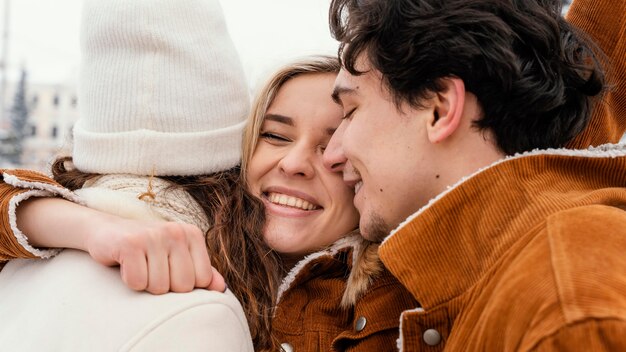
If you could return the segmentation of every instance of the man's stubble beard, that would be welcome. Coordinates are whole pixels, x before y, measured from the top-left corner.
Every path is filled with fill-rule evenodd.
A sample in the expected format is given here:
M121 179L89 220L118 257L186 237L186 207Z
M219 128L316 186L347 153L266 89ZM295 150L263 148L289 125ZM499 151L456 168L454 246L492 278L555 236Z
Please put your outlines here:
M384 222L383 218L377 214L373 214L369 216L369 221L366 225L367 232L363 237L370 241L378 243L382 242L389 234L391 231L390 226Z

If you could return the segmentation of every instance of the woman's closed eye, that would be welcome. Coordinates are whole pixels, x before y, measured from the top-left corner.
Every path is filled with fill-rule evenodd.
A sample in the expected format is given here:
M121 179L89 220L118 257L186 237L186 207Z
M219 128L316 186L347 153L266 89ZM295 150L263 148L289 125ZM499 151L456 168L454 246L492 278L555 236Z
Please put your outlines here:
M260 135L261 138L267 140L268 142L279 143L284 143L292 141L290 139L279 134L278 134L271 132L262 132Z

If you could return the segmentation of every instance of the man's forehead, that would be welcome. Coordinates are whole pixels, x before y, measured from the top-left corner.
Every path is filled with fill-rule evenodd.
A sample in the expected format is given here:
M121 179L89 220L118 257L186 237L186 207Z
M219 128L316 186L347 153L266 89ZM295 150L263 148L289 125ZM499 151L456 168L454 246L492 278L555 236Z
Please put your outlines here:
M366 66L358 66L356 67L361 74L355 75L351 74L347 69L341 68L335 80L332 98L341 105L341 99L348 95L354 96L367 95L366 91L379 93L384 95L388 94L384 86L382 79L382 74L377 70L368 65Z
M339 73L338 78L343 77L344 80L350 80L351 78L360 77L364 76L374 70L372 69L372 65L370 61L365 53L360 53L357 57L354 63L354 69L359 72L363 72L364 74L356 76L352 75L343 65Z
M342 100L348 95L354 95L358 94L358 89L359 87L356 81L356 77L351 74L346 70L342 68L336 78L332 94L332 97L335 102L342 105Z
M372 69L372 65L370 60L368 56L367 55L366 51L362 51L362 52L358 54L354 63L354 67L359 71L364 72L368 71Z

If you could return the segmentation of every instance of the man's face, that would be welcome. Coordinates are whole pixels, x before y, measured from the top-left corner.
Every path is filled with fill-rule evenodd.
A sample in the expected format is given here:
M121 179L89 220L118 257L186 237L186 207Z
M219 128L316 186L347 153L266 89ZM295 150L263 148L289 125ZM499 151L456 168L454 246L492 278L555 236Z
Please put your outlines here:
M382 85L380 73L372 69L360 76L353 76L345 70L341 70L335 82L334 98L343 107L344 119L330 141L324 156L326 166L335 171L343 171L344 182L355 188L354 204L361 214L360 227L363 236L369 240L379 241L385 238L392 229L425 204L438 193L434 188L437 178L437 170L434 156L429 152L433 145L428 141L427 128L428 122L433 113L432 109L415 109L405 105L398 109L386 89Z

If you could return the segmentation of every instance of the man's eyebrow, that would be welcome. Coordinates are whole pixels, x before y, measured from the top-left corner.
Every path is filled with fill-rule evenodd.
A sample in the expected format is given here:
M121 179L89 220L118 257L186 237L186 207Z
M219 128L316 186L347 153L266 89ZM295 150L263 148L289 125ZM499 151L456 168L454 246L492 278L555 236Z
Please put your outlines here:
M269 120L284 124L291 126L295 126L292 118L286 116L275 114L266 114L264 120Z
M355 89L343 86L335 86L334 88L331 96L334 102L340 105L343 105L341 98L342 95L352 95L356 94L356 90Z

